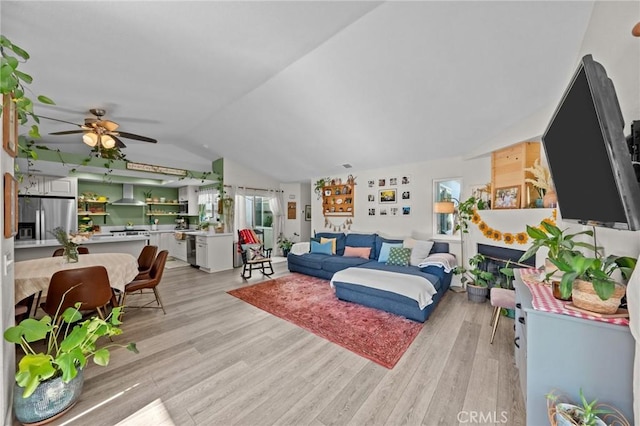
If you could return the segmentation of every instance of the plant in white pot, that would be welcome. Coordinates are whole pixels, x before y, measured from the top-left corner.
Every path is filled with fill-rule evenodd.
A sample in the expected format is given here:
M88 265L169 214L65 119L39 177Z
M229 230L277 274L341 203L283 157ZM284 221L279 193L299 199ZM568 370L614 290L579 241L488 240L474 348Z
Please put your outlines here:
M563 401L561 397L553 392L546 395L550 411L550 421L552 418L557 426L606 426L606 423L597 415L601 414L610 414L615 412L602 408L598 408L597 400L588 402L583 393L582 388L579 391L581 405L578 405Z
M139 353L134 342L125 346L113 343L99 348L97 342L99 338L116 336L122 333L119 320L121 308L115 307L106 319L94 317L82 321L82 316L79 310L81 304L77 303L74 308L67 308L62 314L58 310L52 319L48 314L41 319L28 318L4 331L4 340L19 345L26 355L19 360L14 391L14 412L18 420L23 423L35 423L58 415L71 407L79 397L82 389L83 379L82 371L91 357L96 365L107 366L110 358L109 347L125 347L132 352ZM42 350L36 349L44 345ZM45 341L34 344L41 340Z

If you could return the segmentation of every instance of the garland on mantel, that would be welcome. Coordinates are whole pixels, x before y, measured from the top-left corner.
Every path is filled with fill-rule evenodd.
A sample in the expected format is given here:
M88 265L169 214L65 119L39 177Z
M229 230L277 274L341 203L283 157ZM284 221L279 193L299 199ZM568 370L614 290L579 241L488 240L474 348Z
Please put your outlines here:
M503 232L497 229L490 227L482 218L478 210L474 210L471 222L475 224L485 237L497 241L502 241L506 244L510 245L514 243L525 244L528 242L529 237L526 231L515 233ZM557 211L554 208L551 216L543 219L540 223L545 222L556 226ZM544 232L546 232L544 228L540 225L536 226Z

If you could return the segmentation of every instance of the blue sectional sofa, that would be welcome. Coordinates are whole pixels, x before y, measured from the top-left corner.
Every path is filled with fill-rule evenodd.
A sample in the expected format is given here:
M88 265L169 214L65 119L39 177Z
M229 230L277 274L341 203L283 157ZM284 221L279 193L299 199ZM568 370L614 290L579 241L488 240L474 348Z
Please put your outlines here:
M450 285L453 272L445 272L444 268L439 266L428 266L424 267L388 265L383 262L378 262L378 257L382 247L383 243L402 243L402 240L387 239L375 234L318 233L315 238L336 238L336 254L331 255L315 253L296 254L290 253L287 258L289 271L296 272L330 280L336 272L352 267L374 269L424 277L432 283L437 292L432 298L433 302L421 310L416 300L391 292L354 284L334 281L336 296L340 299L391 312L421 322L426 320ZM353 247L371 247L369 259L358 257L347 257L343 256L346 246ZM430 253L449 253L449 245L445 242L435 242Z

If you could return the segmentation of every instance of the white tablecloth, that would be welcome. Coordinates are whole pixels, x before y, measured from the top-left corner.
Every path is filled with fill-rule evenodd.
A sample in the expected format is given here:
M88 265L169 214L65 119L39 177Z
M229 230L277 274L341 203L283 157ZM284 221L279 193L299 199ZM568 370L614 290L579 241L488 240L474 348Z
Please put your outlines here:
M52 257L15 262L15 303L41 291L46 294L50 280L54 273L61 270L81 268L91 266L104 266L107 271L111 287L118 290L123 291L126 284L132 281L138 273L138 265L137 260L133 255L122 253L100 253L96 254L80 254L78 263L64 263L64 257Z

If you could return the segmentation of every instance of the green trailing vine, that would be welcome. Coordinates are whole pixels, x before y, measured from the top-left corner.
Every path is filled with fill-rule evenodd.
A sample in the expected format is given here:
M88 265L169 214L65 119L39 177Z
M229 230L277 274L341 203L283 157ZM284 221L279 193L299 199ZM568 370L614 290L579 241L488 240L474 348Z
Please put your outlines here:
M28 132L28 136L18 135L18 150L26 156L29 168L37 158L37 154L33 149L34 139L40 139L39 127L40 119L33 111L34 103L26 94L27 86L34 80L30 75L18 70L19 66L29 60L30 56L25 50L12 42L4 35L0 35L0 93L4 96L10 96L12 101L15 105L18 119L21 125L26 126L30 121L34 121ZM41 104L55 105L54 101L44 95L37 95L37 99ZM0 117L2 114L3 105L0 105Z

